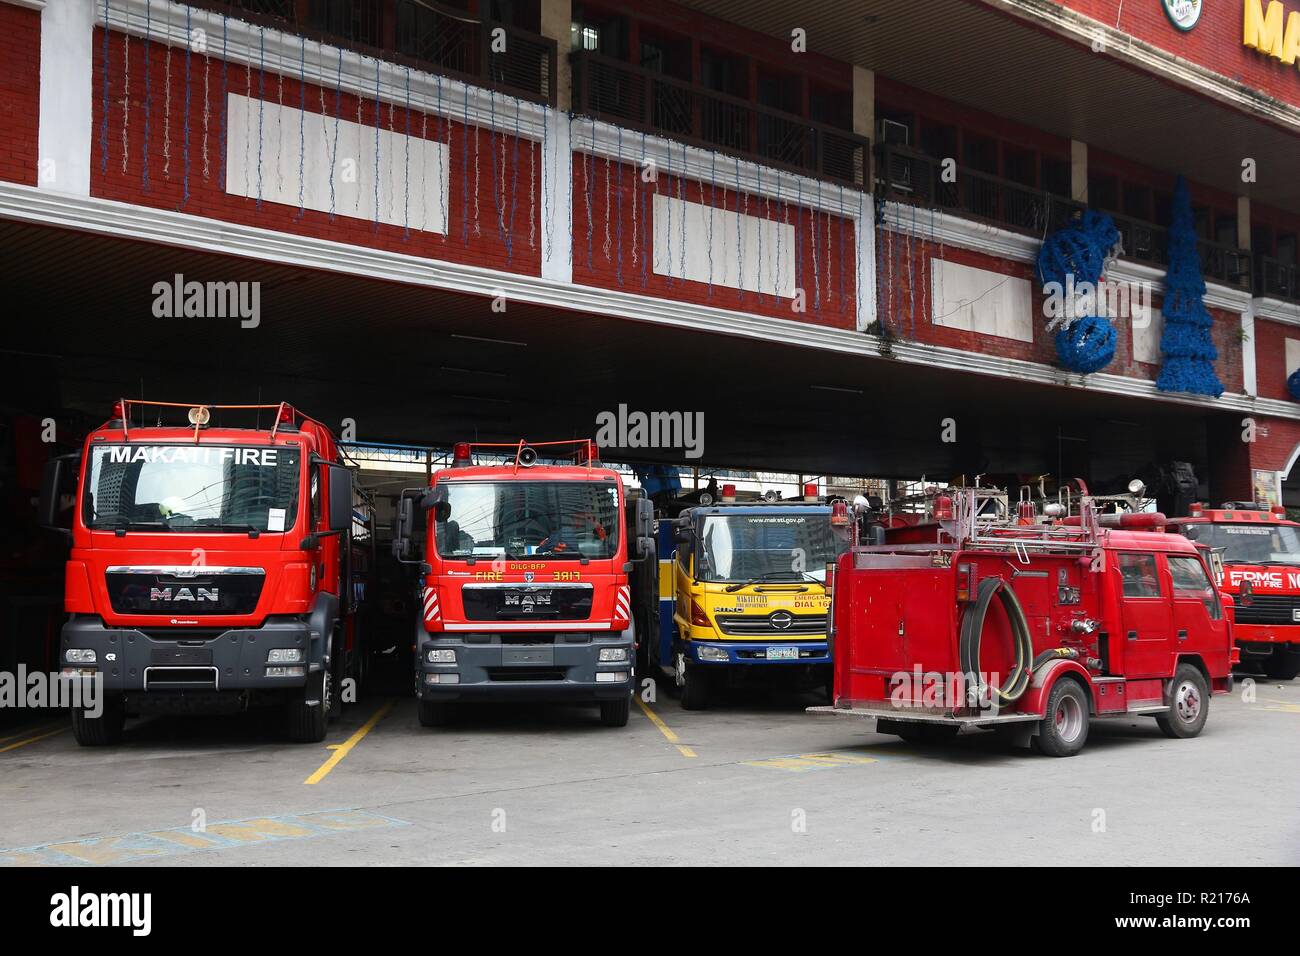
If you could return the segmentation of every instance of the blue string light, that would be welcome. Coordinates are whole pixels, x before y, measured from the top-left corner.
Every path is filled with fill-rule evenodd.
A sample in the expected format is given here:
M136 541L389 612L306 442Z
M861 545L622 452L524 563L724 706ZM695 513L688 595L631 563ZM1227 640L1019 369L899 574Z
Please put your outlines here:
M1061 290L1086 283L1095 287L1100 282L1107 258L1121 239L1112 219L1105 214L1090 209L1083 211L1079 217L1046 238L1037 258L1037 274L1042 285L1054 284ZM1056 333L1055 341L1059 360L1066 369L1083 375L1098 371L1113 361L1117 337L1114 327L1106 319L1091 314L1074 319Z
M775 193L777 222L774 276L774 304L780 301L782 288L782 235L784 228L785 217L784 213L785 208L781 192L781 176L779 172L774 175L775 183Z
M187 205L189 197L190 151L191 89L191 55L193 43L192 36L192 8L186 5L186 33L187 39L185 55L185 116L183 140L183 190L182 207Z
M145 102L144 139L142 181L142 190L146 193L150 191L150 164L151 116L152 99L151 92L151 71L150 67L151 51L151 0L146 0L146 30L144 42Z
M569 168L568 185L568 197L566 205L566 217L567 229L569 237L568 252L569 267L571 272L574 261L573 244L573 216L574 194L572 152L573 154L573 115L572 111L566 111L568 130L567 146L569 154L567 164ZM558 143L556 147L558 160Z
M757 258L756 281L757 289L756 294L758 301L762 302L762 275L764 259L763 250L763 234L767 225L766 217L762 215L755 216L760 220L757 232ZM756 175L756 183L755 196L756 200L763 195L762 174L762 165L755 165Z
M842 184L838 188L838 232L837 255L837 296L840 314L843 315L845 310L844 287L844 273L843 258L845 242L845 225L844 188Z
M623 287L623 214L622 187L624 172L622 142L622 126L617 128L617 159L618 179L616 229L616 280L619 287Z
M911 206L911 228L908 239L907 257L909 300L910 315L909 320L909 338L914 342L916 338L916 292L914 280L915 243L916 229L916 206L914 202Z
M264 40L264 27L259 27L259 74L258 91L259 95L258 112L258 143L257 166L257 193L256 206L260 211L263 194L263 170L262 165L264 108L265 100Z
M221 112L220 149L220 161L221 189L225 191L227 182L226 166L228 115L228 70L229 62L227 54L228 38L228 18L223 13L222 18L222 89Z
M331 148L330 170L328 178L330 189L330 207L329 218L332 223L336 212L336 189L335 180L338 172L337 161L337 154L340 135L341 93L342 49L338 47L337 54L335 107L333 142Z
M301 37L300 54L300 150L299 177L299 209L298 218L302 218L305 214L305 198L304 194L305 174L305 97L306 93L305 80L305 36Z
M509 220L507 232L507 264L512 263L514 231L518 201L519 146L521 137L521 107L519 98L513 98L515 106L514 133L511 154L512 169L511 174L511 197L509 207Z
M687 168L687 147L683 142L682 147L682 156L681 171L677 179L677 196L681 209L679 263L679 269L678 273L682 280L686 281L686 223L687 205L685 199L685 176ZM669 146L669 154L671 157L671 146Z
M710 202L708 214L708 276L707 297L711 299L713 294L714 270L714 262L713 253L716 204L716 169L717 151L710 151Z
M380 151L381 117L382 108L380 98L380 62L377 57L374 61L375 65L375 158L373 178L374 186L374 212L372 230L378 232L380 209Z
M802 198L802 178L796 175L796 198L795 211L796 215L795 230L795 255L796 259L795 272L796 287L804 291L806 304L806 296L803 254L802 213L803 213Z
M495 92L489 89L489 150L491 158L491 176L493 200L497 215L496 221L497 227L498 241L505 243L503 219L503 209L498 182L497 141L498 135L495 111Z
M596 140L595 131L595 122L593 119L590 123L590 147L583 155L584 184L587 218L587 270L592 271L593 261L594 214L593 209L595 165L594 145Z
M737 268L739 301L743 304L745 300L743 261L741 210L741 183L740 162L737 158L735 162L736 211Z
M404 240L409 240L410 231L409 226L410 172L410 69L406 66L405 71L405 135L404 148L405 170L404 217Z
M468 165L470 144L469 140L471 131L469 116L469 87L466 83L463 87L463 124L462 175L462 243L468 243L468 218L469 204L468 181L469 174Z
M102 59L103 78L102 83L102 117L100 133L101 157L101 173L106 174L108 158L109 98L110 39L109 34L109 0L104 0Z
M449 233L450 229L449 220L449 213L444 204L444 193L447 189L443 162L439 162L438 166L439 178L437 185L437 200L439 212L439 221L443 223L444 233ZM443 123L446 127L448 144L446 156L446 170L450 165L450 119L444 112L441 74L435 74L436 86L436 109L439 122ZM435 136L437 134L435 125Z
M637 191L641 196L641 212L640 229L642 233L641 284L643 288L647 285L649 272L649 260L652 254L651 243L651 224L647 222L651 215L651 207L645 200L644 180L638 171L638 179ZM646 147L646 134L641 132L641 143L642 169L644 169L647 160Z

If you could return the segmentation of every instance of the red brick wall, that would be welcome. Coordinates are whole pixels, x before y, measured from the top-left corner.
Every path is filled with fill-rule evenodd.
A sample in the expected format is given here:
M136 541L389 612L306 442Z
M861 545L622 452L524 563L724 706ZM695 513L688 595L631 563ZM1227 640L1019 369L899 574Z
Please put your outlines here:
M35 10L0 2L0 180L36 186L38 171L40 44L41 13Z
M1119 0L1060 0L1065 6L1114 28L1119 14L1118 28L1124 32L1201 66L1294 105L1300 105L1300 71L1295 64L1288 66L1243 44L1244 0L1205 0L1199 23L1190 32L1181 32L1170 23L1159 0L1130 1L1120 5ZM1282 0L1287 12L1300 10L1299 0Z
M680 301L842 328L854 328L856 320L856 263L852 219L813 211L795 204L739 194L724 182L712 185L659 172L654 182L644 182L638 166L579 153L574 153L573 242L573 277L575 282ZM655 194L778 221L788 221L795 231L796 249L781 248L781 261L795 261L795 286L805 290L805 312L794 312L791 299L655 274L653 266L652 208ZM674 261L683 250L676 227L669 240ZM839 186L823 186L823 199L839 197ZM843 192L846 213L856 212L849 190ZM745 275L753 275L755 264L744 263ZM731 241L728 252L735 256L736 242ZM767 259L775 250L763 249L763 258Z
M190 164L186 199L183 142L185 131L185 50L172 49L170 116L165 106L166 48L156 42L150 44L150 90L149 187L144 188L145 41L131 39L126 165L123 173L123 106L125 89L123 35L112 32L109 45L107 157L101 143L104 75L102 29L97 27L94 48L94 132L92 138L91 193L95 196L295 234L533 275L540 274L541 147L521 137L518 148L519 175L514 182L514 137L473 127L450 121L448 232L442 235L346 216L339 209L331 222L330 213L263 201L225 193L222 178L221 126L223 97L222 61L194 53L190 59ZM257 98L260 88L266 100L295 106L301 102L299 81L286 75L281 95L275 74L268 71L263 80L255 67L249 84L243 67L231 64L226 79L228 91ZM204 178L202 159L204 70L208 70L208 177ZM307 83L305 102L309 118L321 116L321 88ZM429 115L425 134L430 140L447 139L447 120ZM493 182L506 186L505 235L500 230ZM357 122L358 97L342 94L340 117ZM376 123L374 99L360 100L362 124ZM392 111L391 123L394 133L407 130L406 111L399 106ZM325 115L334 116L335 91L324 89ZM420 136L423 114L411 111L411 136ZM475 140L479 165L478 215L475 219ZM379 108L381 128L388 130L390 114L386 101ZM164 158L164 129L170 131L170 162ZM503 174L499 152L504 147L507 167ZM497 157L494 181L492 149ZM461 184L468 185L468 202Z
M1293 401L1286 387L1286 379L1295 369L1286 369L1286 338L1300 339L1300 327L1257 319L1254 326L1254 346L1256 358L1256 371L1258 392L1261 397Z

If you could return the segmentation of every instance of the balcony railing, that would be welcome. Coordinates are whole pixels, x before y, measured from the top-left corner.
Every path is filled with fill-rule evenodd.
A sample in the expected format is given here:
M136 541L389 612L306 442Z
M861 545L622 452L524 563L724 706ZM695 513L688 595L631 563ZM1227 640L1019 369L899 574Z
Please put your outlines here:
M1085 205L1059 195L963 167L955 167L955 176L945 176L944 162L912 148L891 145L881 148L877 170L877 193L888 199L911 202L1039 236L1064 226ZM1124 258L1157 266L1167 265L1167 229L1156 224L1110 212L1120 234ZM1197 241L1203 275L1208 279L1243 287L1250 287L1250 254L1233 246L1202 239Z
M572 54L574 111L627 127L662 135L700 147L717 150L769 165L865 189L871 142L866 137L790 114L758 106L751 102L591 52L581 51Z
M1300 266L1284 263L1274 258L1260 254L1255 259L1255 294L1259 296L1267 296L1300 301Z
M532 101L555 104L557 47L554 40L501 23L469 18L462 12L429 0L191 0L202 7L415 68L430 71Z

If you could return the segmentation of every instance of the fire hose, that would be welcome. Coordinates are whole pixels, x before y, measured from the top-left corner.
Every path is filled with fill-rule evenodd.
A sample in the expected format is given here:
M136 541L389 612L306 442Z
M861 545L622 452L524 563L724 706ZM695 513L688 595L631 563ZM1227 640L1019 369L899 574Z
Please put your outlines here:
M987 577L980 582L976 600L963 616L959 644L960 661L963 673L974 676L982 697L985 687L1004 704L1011 704L1020 698L1028 688L1034 672L1046 662L1060 658L1077 658L1078 652L1070 648L1053 648L1045 650L1035 657L1027 620L1020 602L1006 580L999 577ZM993 687L984 680L980 667L981 649L986 615L995 596L1000 600L1011 626L1015 648L1015 662L1008 677L1001 687Z

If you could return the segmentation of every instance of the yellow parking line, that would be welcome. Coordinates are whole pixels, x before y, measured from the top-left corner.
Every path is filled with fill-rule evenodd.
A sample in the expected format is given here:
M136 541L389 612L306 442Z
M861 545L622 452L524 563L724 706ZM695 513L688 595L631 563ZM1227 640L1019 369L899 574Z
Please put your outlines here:
M391 709L393 705L393 701L388 701L373 714L366 723L342 744L332 746L333 753L315 772L304 781L304 785L313 785L318 783L326 777L347 755L377 724Z
M681 743L679 737L666 724L641 698L637 697L637 701L642 710L648 718L660 731L668 741L676 746L683 756L693 758L697 756L693 749Z
M46 733L16 742L0 748L0 753L4 753L53 736L63 732L68 728L64 727L60 727Z
M54 723L46 723L36 727L29 728L18 733L4 737L0 737L0 745L34 733L40 733L47 730L52 730L57 727L64 726L61 721Z

